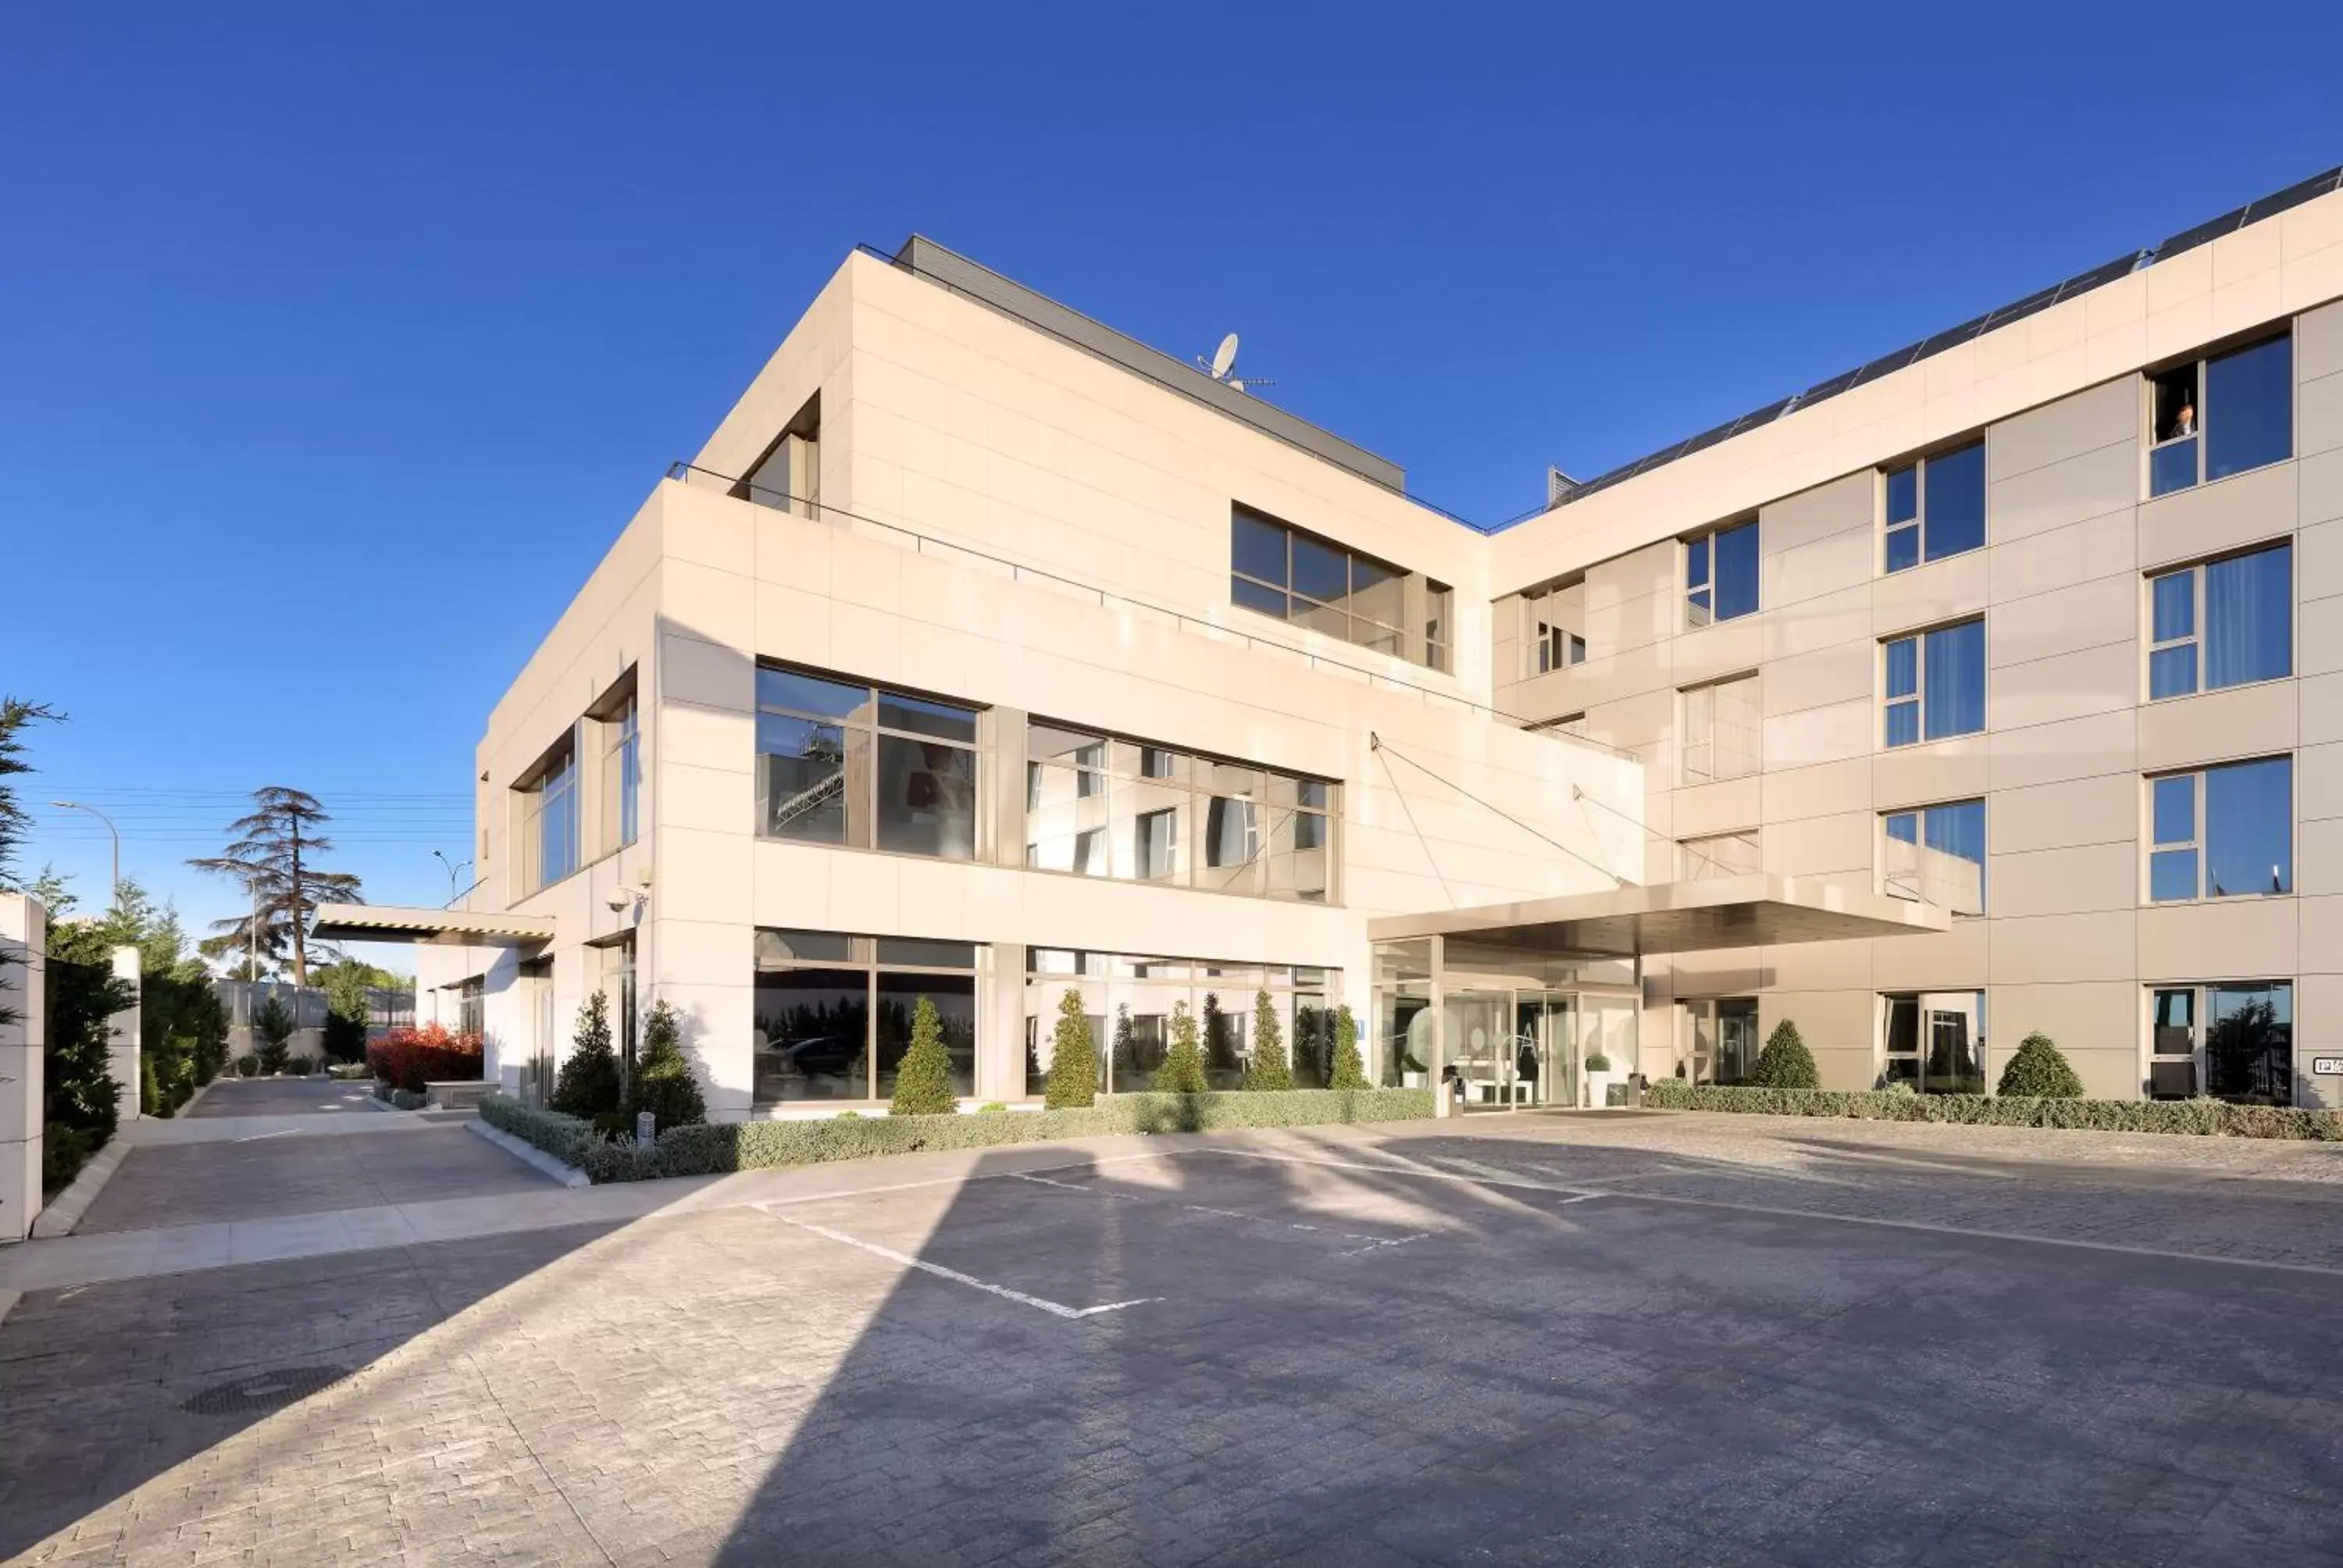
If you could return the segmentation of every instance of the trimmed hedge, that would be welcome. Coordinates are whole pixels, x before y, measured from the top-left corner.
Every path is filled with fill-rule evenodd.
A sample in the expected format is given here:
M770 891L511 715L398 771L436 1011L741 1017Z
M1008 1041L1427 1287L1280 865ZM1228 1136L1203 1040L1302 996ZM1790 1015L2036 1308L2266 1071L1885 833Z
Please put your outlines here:
M1433 1108L1430 1090L1232 1091L1192 1095L1143 1094L1103 1096L1091 1108L902 1117L846 1117L714 1124L663 1130L650 1150L597 1138L588 1122L491 1094L479 1105L483 1120L605 1182L789 1167L911 1152L991 1147L1094 1136L1396 1121L1430 1117Z
M435 1021L416 1029L396 1029L366 1047L366 1063L377 1078L398 1090L421 1094L428 1081L480 1080L484 1068L482 1043L477 1036L453 1034Z
M1826 1118L2125 1131L2343 1142L2343 1115L2333 1111L2232 1104L2204 1097L2184 1101L2128 1101L1781 1090L1690 1086L1676 1079L1653 1081L1644 1101L1648 1108Z

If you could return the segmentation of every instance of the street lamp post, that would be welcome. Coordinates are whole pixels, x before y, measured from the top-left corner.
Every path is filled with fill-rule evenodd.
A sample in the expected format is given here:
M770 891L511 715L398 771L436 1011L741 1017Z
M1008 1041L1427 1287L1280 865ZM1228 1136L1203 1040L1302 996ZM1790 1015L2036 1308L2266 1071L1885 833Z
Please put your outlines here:
M462 862L452 862L443 852L434 849L430 853L439 860L447 872L450 879L450 897L446 907L450 907L460 894L459 879L459 866L469 866L472 862L468 860Z
M51 803L54 808L84 811L98 818L107 828L112 839L112 865L111 902L114 907L119 908L121 889L119 832L106 814L89 805L65 800L55 800Z

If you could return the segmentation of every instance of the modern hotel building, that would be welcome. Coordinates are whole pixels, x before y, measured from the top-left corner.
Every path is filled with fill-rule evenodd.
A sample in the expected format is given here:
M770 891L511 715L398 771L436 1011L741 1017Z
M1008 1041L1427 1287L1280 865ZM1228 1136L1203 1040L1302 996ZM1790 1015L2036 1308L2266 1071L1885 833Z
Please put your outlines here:
M1615 1070L1733 1081L1778 1019L1795 1019L1830 1087L1988 1088L2021 1037L2049 1033L2097 1095L2188 1094L2343 1104L2343 191L2331 172L1584 484L1554 475L1545 510L1490 535L1409 498L1399 467L930 244L851 254L699 452L659 484L488 719L475 766L481 884L460 910L334 910L330 930L419 939L423 1013L481 1026L508 1082L542 1089L585 994L674 1004L717 1116L786 1114L884 1100L917 996L934 999L970 1101L1038 1095L1059 996L1080 989L1118 1088L1148 1073L1175 1001L1205 1014L1213 1070L1241 1071L1255 995L1269 992L1309 1077L1322 1070L1333 1007L1354 1010L1372 1073L1396 1083L1457 1070L1472 1107L1582 1102L1597 1053Z

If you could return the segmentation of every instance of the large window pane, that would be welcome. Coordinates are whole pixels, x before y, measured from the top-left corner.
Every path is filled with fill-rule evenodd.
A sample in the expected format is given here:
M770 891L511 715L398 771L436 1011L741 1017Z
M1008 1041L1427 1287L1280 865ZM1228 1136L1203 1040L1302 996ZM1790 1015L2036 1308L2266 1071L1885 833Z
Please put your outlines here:
M870 1098L868 1060L868 972L861 970L804 969L758 973L756 977L753 1046L755 1102L760 1105L808 1100L865 1100Z
M877 975L876 1048L877 1070L873 1098L887 1099L894 1093L902 1058L908 1052L918 1000L925 996L936 1007L954 1094L964 1098L973 1096L975 1013L975 983L972 976L898 973L881 970Z
M878 739L876 844L881 849L960 859L973 859L975 849L977 753L959 747L882 735Z
M1986 497L1984 447L1982 441L1927 458L1925 467L1926 495L1924 524L1926 558L1932 560L1977 548L1984 545Z
M1725 620L1755 612L1759 607L1759 528L1755 521L1718 531L1715 537L1715 614L1716 620Z
M2291 674L2291 546L2282 546L2212 563L2206 568L2205 684L2208 689L2280 678Z
M2290 983L2248 983L2208 986L2206 990L2205 1054L2208 1093L2237 1102L2283 1105L2292 1103Z
M869 722L870 689L865 686L842 684L790 670L759 667L757 672L759 707L784 709L805 715L863 722Z
M859 830L860 797L868 779L868 739L862 732L847 730L837 725L761 713L757 719L757 739L763 767L764 832L770 836L812 842L867 845L867 834Z
M2206 365L2206 478L2212 479L2288 458L2292 453L2291 436L2293 377L2290 337L2282 337L2212 359Z
M1231 583L1232 601L1240 607L1282 619L1287 617L1289 608L1288 596L1282 589L1264 587L1241 577L1232 577Z
M1207 890L1255 893L1261 890L1259 807L1253 799L1213 796L1203 799L1203 824L1201 838L1202 857L1196 869L1195 886Z
M1981 731L1985 727L1985 627L1980 620L1927 634L1926 652L1925 732L1929 739Z
M1343 553L1305 538L1295 537L1292 543L1292 580L1290 586L1295 593L1323 603L1339 605L1346 600L1349 591L1348 560Z
M1232 563L1233 571L1271 584L1284 586L1287 582L1287 530L1241 511L1232 515Z
M1926 879L1929 886L1931 901L1941 902L1956 913L1982 914L1986 908L1986 806L1982 799L1930 808L1923 815L1923 843L1930 854Z
M2207 897L2281 893L2291 891L2291 759L2284 758L2209 769L2205 774Z

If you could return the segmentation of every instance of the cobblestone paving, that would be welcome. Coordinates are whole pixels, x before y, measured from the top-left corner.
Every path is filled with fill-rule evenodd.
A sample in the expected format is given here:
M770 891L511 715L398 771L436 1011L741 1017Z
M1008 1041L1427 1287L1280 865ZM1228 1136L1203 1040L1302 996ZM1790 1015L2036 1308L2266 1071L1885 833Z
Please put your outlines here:
M79 1234L160 1228L494 1193L545 1191L553 1184L548 1178L458 1125L359 1136L264 1134L228 1142L132 1148L76 1228Z
M2343 1202L2287 1151L2244 1155L2228 1172L2107 1158L2066 1143L2026 1179L1958 1164L2041 1158L2043 1145L1930 1144L1930 1167L1889 1165L1911 1145L1823 1143L1675 1117L1625 1124L1523 1121L1226 1145L1350 1165L1412 1164L1476 1181L1211 1153L799 1201L588 1228L222 1270L27 1296L0 1332L0 1548L45 1563L2312 1563L2343 1559L2342 1276L1757 1211L1822 1206L2079 1241L2137 1236L2211 1203L2247 1251L2330 1259L2343 1244ZM182 1409L195 1394L256 1372L326 1365L351 1375L284 1410L220 1417ZM1654 1181L1737 1210L1634 1198Z

